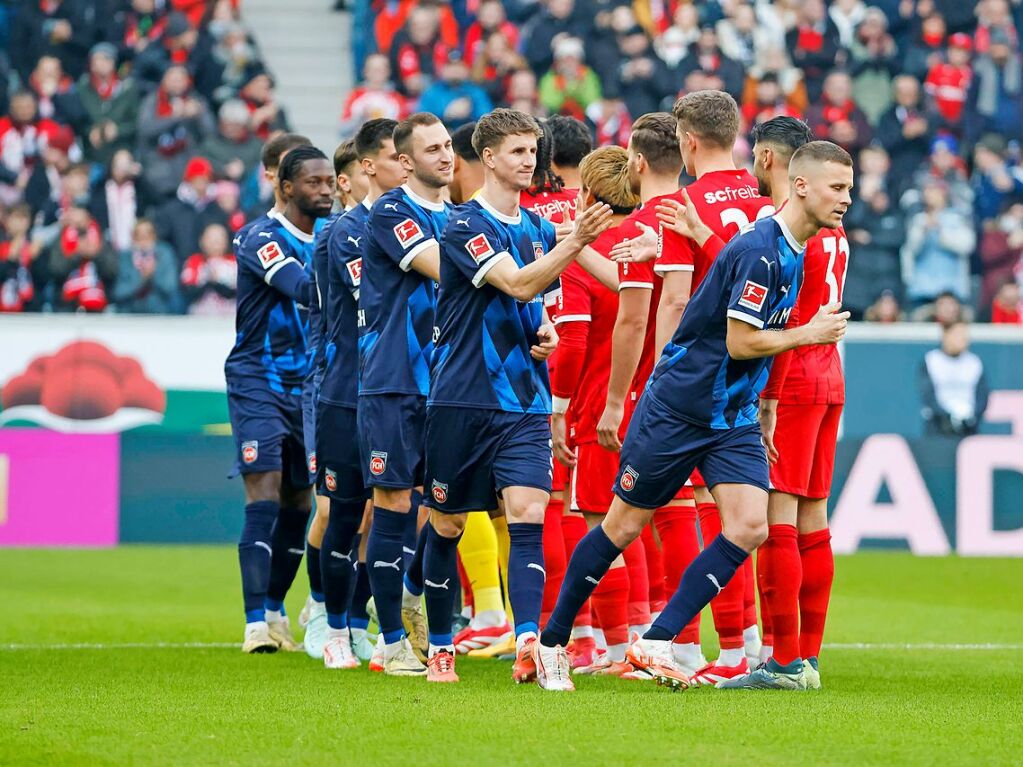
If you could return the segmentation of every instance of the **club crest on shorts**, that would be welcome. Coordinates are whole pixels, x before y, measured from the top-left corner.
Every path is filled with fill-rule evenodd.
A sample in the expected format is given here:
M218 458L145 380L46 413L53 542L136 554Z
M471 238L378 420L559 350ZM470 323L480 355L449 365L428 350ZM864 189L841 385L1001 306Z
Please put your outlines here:
M324 483L327 490L331 492L336 492L338 485L336 472L328 468L325 469Z
M635 484L639 477L639 474L629 465L627 465L620 479L619 483L623 491L628 492L632 490L635 486Z
M432 495L435 501L440 504L444 504L447 500L448 496L448 485L437 481L433 479L432 486Z
M385 473L388 453L383 451L372 451L369 465L370 473L377 477Z
M245 464L252 464L258 459L258 441L254 440L252 441L247 441L242 443L241 448L242 459Z
M738 301L739 305L759 312L762 309L767 296L768 288L751 280L746 280L742 294Z
M316 474L317 470L317 462L316 455L315 451L310 453L307 458L308 470L310 474Z

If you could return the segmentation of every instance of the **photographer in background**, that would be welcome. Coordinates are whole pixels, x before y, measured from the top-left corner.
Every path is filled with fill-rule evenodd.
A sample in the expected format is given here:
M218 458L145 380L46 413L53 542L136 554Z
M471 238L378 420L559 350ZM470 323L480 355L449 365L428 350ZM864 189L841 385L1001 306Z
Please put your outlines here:
M923 404L922 411L926 434L962 437L975 434L988 404L989 390L981 360L969 350L969 335L967 323L960 321L953 321L944 327L940 347L927 353L921 366L919 381Z

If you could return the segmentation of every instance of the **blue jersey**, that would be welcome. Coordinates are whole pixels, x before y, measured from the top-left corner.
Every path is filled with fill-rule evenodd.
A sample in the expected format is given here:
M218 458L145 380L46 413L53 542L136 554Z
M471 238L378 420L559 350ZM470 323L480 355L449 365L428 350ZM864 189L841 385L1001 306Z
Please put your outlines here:
M729 318L746 322L759 329L783 330L795 304L802 273L803 251L782 221L776 215L750 225L728 243L714 261L706 277L688 304L679 326L655 367L648 392L683 419L694 424L715 429L730 429L757 423L757 398L768 378L773 357L738 360L729 357L726 346L726 331Z
M225 372L228 378L262 380L271 391L299 394L309 367L304 309L310 301L310 280L305 265L311 257L314 237L299 230L281 214L275 213L255 220L237 246L238 282L235 344L226 361Z
M557 282L530 302L520 302L484 281L487 273L500 259L511 258L520 269L553 248L556 240L553 224L522 208L514 218L494 210L480 197L457 208L452 214L441 245L441 286L437 312L439 335L433 361L429 405L448 405L523 413L550 413L551 401L547 362L532 359L529 349L538 342L537 331L543 321L543 304L555 301L561 285Z
M426 396L428 392L430 361L432 356L436 291L435 282L412 269L412 263L416 256L439 242L451 208L449 203L432 203L416 195L406 185L387 192L374 203L369 214L363 258L359 308L363 315L359 340L361 373L359 394L399 393Z
M326 329L326 320L324 316L326 297L326 276L325 271L327 242L331 227L346 212L342 211L321 219L317 219L314 231L315 239L310 261L306 266L311 281L308 315L307 347L310 358L310 368L306 382L317 391L323 374L325 348L322 340Z
M322 262L317 265L323 303L323 374L318 398L325 403L353 408L357 406L359 363L359 311L358 304L361 285L362 253L370 207L360 203L336 221L329 231L324 250Z

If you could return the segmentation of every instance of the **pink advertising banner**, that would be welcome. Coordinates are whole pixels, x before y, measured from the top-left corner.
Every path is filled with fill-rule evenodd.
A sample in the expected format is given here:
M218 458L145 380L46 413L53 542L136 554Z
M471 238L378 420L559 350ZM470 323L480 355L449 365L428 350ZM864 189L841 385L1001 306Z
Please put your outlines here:
M23 546L115 546L118 541L119 496L119 434L66 434L40 429L0 429L0 547Z

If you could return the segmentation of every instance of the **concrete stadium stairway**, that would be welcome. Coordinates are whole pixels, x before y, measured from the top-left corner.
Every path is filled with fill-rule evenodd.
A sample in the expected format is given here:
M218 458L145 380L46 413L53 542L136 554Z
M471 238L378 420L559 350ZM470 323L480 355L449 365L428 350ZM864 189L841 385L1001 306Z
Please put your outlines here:
M256 38L265 61L275 78L278 99L286 111L292 128L309 136L315 144L330 157L339 142L338 131L342 103L354 81L351 54L351 15L332 11L333 0L243 0L242 5L243 19Z

